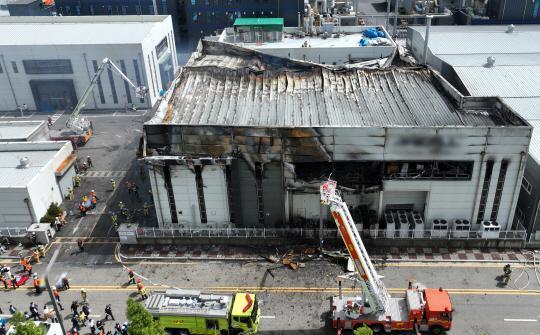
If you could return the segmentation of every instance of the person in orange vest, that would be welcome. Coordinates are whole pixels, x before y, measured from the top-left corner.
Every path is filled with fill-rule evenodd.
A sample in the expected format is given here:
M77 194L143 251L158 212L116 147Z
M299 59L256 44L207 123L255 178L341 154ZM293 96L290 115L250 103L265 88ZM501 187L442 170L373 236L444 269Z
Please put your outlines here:
M32 273L32 266L29 262L26 266L25 270L27 271L29 277Z
M57 304L61 310L64 310L63 306L62 306L59 293L56 287L54 288L53 289L53 293L54 299L55 299Z
M22 271L26 270L27 264L28 264L28 260L24 257L23 257L20 262L21 268Z
M94 196L93 195L91 199L92 209L95 209L97 204L97 198Z
M33 283L36 293L39 294L41 293L40 281L38 275L37 277L37 273L34 273L33 278Z
M140 295L143 300L147 299L146 289L145 288L140 278L138 278L137 281L137 288Z
M80 213L81 213L81 217L85 217L86 215L86 208L82 202L79 207Z
M88 196L87 195L83 195L82 199L82 203L85 204L87 202L88 198Z

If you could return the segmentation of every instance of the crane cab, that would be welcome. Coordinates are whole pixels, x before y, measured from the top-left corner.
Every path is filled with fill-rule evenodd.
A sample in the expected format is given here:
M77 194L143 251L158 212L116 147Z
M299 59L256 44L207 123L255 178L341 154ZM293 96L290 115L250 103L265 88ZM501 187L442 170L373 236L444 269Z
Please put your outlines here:
M441 288L437 289L427 288L422 292L425 300L425 320L427 324L427 327L432 333L437 334L442 333L443 330L448 330L451 328L453 308L448 292Z

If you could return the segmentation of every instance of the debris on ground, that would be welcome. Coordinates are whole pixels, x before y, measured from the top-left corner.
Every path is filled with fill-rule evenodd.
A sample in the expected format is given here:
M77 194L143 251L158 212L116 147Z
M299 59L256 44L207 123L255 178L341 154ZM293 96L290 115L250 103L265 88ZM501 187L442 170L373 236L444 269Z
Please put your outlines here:
M299 248L299 250L294 249L290 249L286 252L284 254L280 254L279 250L276 248L276 255L263 256L268 262L273 263L280 263L285 266L292 270L296 271L300 268L305 268L305 262L314 259L314 255L318 252L318 248L308 247L303 248Z

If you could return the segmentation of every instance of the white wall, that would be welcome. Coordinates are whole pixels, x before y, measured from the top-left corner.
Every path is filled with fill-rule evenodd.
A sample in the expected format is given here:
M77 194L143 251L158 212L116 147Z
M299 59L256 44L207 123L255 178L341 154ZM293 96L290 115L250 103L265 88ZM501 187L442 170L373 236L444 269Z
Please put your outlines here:
M173 189L174 197L178 218L179 224L184 224L182 225L194 227L201 224L201 220L197 195L197 191L194 171L193 171L182 165L170 165L171 182Z
M167 193L165 188L165 184L162 172L153 168L152 165L148 165L151 187L152 187L153 197L159 227L170 226L172 221L169 207L169 203Z
M156 45L164 38L168 39L175 70L178 66L176 56L176 52L171 18L169 17L162 22L156 22L151 33L139 44L112 45L108 44L98 45L35 45L31 46L17 45L0 45L0 55L4 57L4 62L0 62L3 71L0 75L0 111L9 111L16 110L17 104L21 105L26 103L31 110L36 110L35 102L30 87L29 80L36 79L73 79L77 97L79 100L95 72L91 61L96 60L99 66L103 58L111 58L120 69L120 60L124 60L126 69L126 75L137 86L133 60L137 60L142 84L150 88L150 94L146 97L150 99L150 105L154 104L159 96L159 88L153 91L151 81L150 70L147 55L153 56L154 60L156 76L154 85L161 87L161 81L155 51ZM101 104L97 84L86 102L86 109L123 109L127 101L124 82L119 75L113 72L114 83L119 101L115 104L107 72L105 70L101 76L101 81L106 102ZM26 75L22 60L46 60L49 59L71 59L73 74L54 74ZM148 107L148 100L141 104L130 86L130 91L133 103L139 107ZM16 61L18 73L14 73L11 62ZM16 96L14 97L8 81L7 71Z
M54 168L54 164L51 162L43 167L38 175L36 175L28 185L28 191L37 222L46 213L49 206L53 201L61 205L63 198L56 180Z
M28 227L32 222L32 218L24 199L29 198L27 189L23 187L19 188L0 188L0 227Z
M203 167L202 174L202 178L204 186L204 195L207 218L207 223L221 223L230 221L228 198L227 186L224 166L210 165Z

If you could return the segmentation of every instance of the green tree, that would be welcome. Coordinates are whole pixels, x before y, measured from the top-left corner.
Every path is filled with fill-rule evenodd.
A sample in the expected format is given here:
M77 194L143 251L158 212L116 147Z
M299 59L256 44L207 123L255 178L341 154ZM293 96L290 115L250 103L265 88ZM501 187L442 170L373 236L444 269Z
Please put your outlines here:
M373 330L366 325L364 324L353 331L353 334L356 335L371 335L373 334Z
M23 314L18 311L12 317L9 321L15 328L16 335L45 335L45 327L36 325L33 321L27 321Z
M135 301L130 298L127 301L127 305L126 316L129 321L129 335L166 335L165 331L158 321L155 321L151 315L140 302Z

